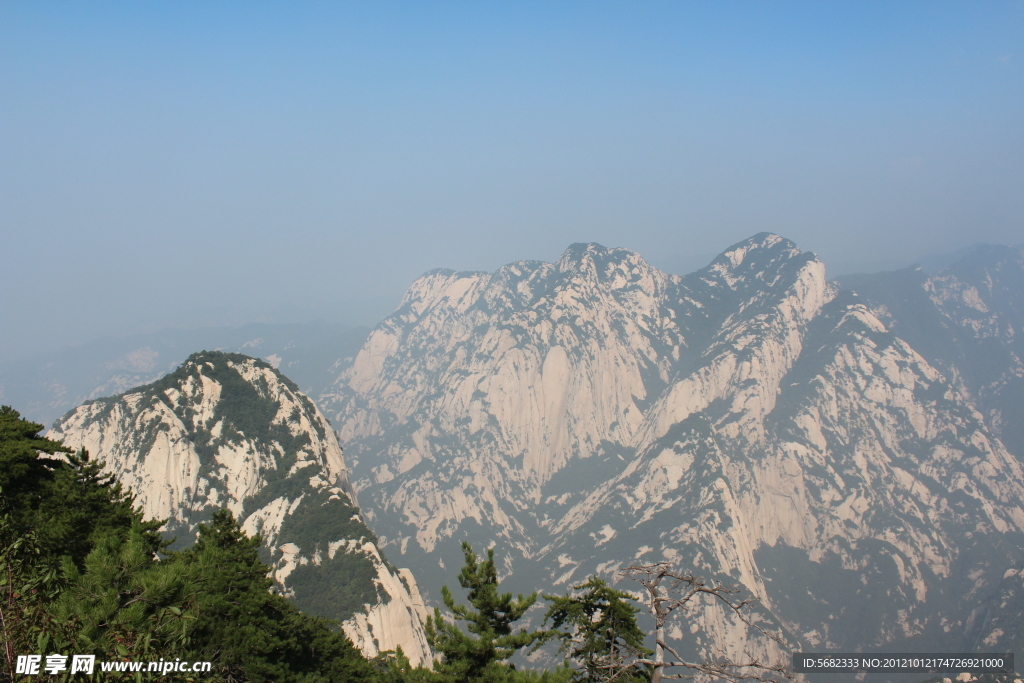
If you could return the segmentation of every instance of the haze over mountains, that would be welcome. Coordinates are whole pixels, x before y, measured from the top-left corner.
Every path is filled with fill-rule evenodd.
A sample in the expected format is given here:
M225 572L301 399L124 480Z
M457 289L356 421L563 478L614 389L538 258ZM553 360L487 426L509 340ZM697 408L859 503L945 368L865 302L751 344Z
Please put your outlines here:
M682 277L664 273L633 252L590 244L573 244L555 264L523 260L490 273L433 270L413 283L398 309L364 338L355 330L312 363L277 341L257 350L289 375L287 360L307 376L301 383L337 430L364 519L394 564L411 568L429 603L453 579L460 541L498 546L511 590L559 592L595 573L609 578L630 563L667 560L742 586L763 598L761 618L784 631L793 646L822 650L1012 648L1021 638L1021 563L1024 558L1024 436L1020 429L1024 380L1024 261L1019 248L981 248L933 276L916 269L828 281L823 262L777 235L762 233L726 250L703 269ZM697 616L693 631L671 634L688 649L773 650L731 622L708 614ZM134 376L114 367L90 389L81 380L78 391L96 392ZM127 481L133 466L118 464ZM99 433L116 429L93 421Z
M191 353L203 349L242 353L262 358L282 371L307 394L318 395L333 379L333 365L352 361L370 329L323 322L286 324L255 323L234 327L229 326L174 329L119 338L104 338L59 352L0 365L0 401L16 405L26 417L47 425L84 401L112 395L156 380L178 367Z
M734 246L702 270L682 278L659 272L634 253L592 245L571 246L557 263L519 262L490 274L433 271L414 283L398 311L374 330L352 365L319 402L342 436L372 525L432 592L445 578L444 560L457 540L496 541L508 554L508 570L520 586L560 590L592 573L607 575L632 563L667 559L740 584L764 598L765 618L782 625L794 641L822 649L889 646L957 645L977 602L1020 560L1024 510L1024 473L964 392L904 341L889 332L863 299L826 281L823 263L777 235L762 234ZM733 624L704 622L689 644L744 647L746 636Z

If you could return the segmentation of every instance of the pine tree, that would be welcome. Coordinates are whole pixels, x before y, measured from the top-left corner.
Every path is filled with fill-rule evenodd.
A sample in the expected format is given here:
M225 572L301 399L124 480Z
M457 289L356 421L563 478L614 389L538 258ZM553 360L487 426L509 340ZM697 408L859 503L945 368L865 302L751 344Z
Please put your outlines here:
M493 548L487 551L487 559L481 561L468 543L463 542L462 547L466 562L459 576L459 584L468 591L469 607L456 603L448 586L442 587L442 599L455 621L465 622L468 633L463 632L456 623L445 621L438 607L428 621L426 631L429 644L443 657L435 670L448 680L461 682L476 681L503 681L515 678L515 669L505 662L517 651L534 643L542 637L542 632L513 631L513 626L537 600L537 593L526 596L518 595L514 600L510 593L499 593Z
M65 624L73 628L72 642L65 645L79 653L91 653L108 660L120 656L141 659L169 658L183 653L197 615L196 600L197 588L193 572L179 563L156 561L144 528L137 526L130 530L126 539L113 532L99 540L84 561L84 570L80 570L70 557L65 556L63 569L64 589L49 609L57 624Z
M0 667L10 681L15 679L17 655L37 649L41 640L70 637L70 630L55 622L47 609L49 603L61 591L60 571L55 562L41 554L37 537L34 532L19 532L10 514L0 510L0 653L2 660Z
M40 436L42 425L24 420L16 410L4 405L0 410L0 512L7 511L15 528L21 534L33 532L43 554L59 557L68 555L80 569L97 541L113 533L126 537L130 528L138 528L148 548L154 553L167 545L157 532L163 520L142 521L141 512L133 508L133 500L110 475L102 474L102 463L91 461L86 450L75 453L58 442Z
M192 634L193 659L214 661L214 669L230 680L283 683L311 683L322 680L335 682L372 680L376 675L373 669L335 624L325 619L304 614L280 595L271 594L270 568L259 559L260 537L249 538L242 532L230 510L216 512L210 525L200 525L199 537L193 547L174 555L170 562L185 563L197 573L199 616Z
M0 488L6 498L25 496L28 500L38 495L37 489L39 480L52 479L52 471L61 465L59 460L38 457L41 452L51 455L59 453L71 453L70 449L55 441L39 436L44 426L22 419L18 412L9 406L0 406Z
M0 410L0 574L0 625L3 631L5 668L10 669L15 653L79 652L96 654L103 659L171 652L186 642L189 627L190 579L173 566L156 560L156 552L166 545L157 532L160 521L141 522L141 513L133 508L132 501L85 451L75 453L58 442L38 436L43 426L22 419L16 410L3 406Z
M553 629L547 636L561 640L560 651L572 658L580 668L575 672L574 680L595 682L613 679L625 683L637 683L650 680L650 670L644 667L636 667L633 663L636 659L650 656L652 652L643 646L645 634L638 626L636 616L639 611L628 594L611 588L605 581L594 576L584 583L573 587L580 594L565 596L543 596L552 603L545 616L545 625L550 621Z
M270 593L269 568L258 559L259 539L246 537L229 511L216 512L210 525L201 525L198 542L189 550L156 558L167 546L157 531L162 521L143 521L130 496L83 451L75 454L57 442L38 436L43 426L23 420L15 410L0 407L0 633L2 640L0 671L13 676L16 654L62 652L95 653L98 660L151 660L156 656L215 662L213 671L200 679L211 683L231 681L298 683L361 681L375 680L375 671L339 629L338 624L305 615L281 596Z

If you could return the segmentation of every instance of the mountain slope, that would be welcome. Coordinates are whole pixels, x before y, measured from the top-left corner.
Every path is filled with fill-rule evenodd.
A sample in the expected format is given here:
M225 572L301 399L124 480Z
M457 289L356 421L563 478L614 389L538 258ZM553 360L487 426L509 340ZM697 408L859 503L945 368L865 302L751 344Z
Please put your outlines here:
M743 586L764 598L762 618L783 628L795 645L836 648L916 646L939 639L954 648L965 644L973 599L994 589L1006 570L1022 560L1024 472L971 404L971 396L886 327L864 302L828 283L822 262L779 236L763 233L730 248L705 268L685 277L663 274L631 251L573 244L557 263L519 262L488 273L431 272L413 284L398 310L373 331L349 368L319 400L346 443L365 511L391 552L400 552L432 596L448 578L444 562L461 540L501 546L513 589L559 591L594 572L606 576L634 562L667 559ZM674 633L695 651L716 644L771 652L772 646L707 611L693 633Z
M48 435L74 448L84 447L131 491L148 518L168 519L166 528L180 546L192 543L199 524L209 520L215 510L226 507L234 513L247 533L262 535L265 557L282 592L306 611L342 621L349 636L368 656L400 644L415 662L430 658L422 627L425 612L411 573L395 570L378 551L376 538L363 522L337 437L313 403L268 363L237 354L204 352L194 354L178 369L158 381L114 397L90 402L65 415Z
M1024 461L1024 293L1024 249L989 245L976 248L956 262L930 277L917 267L894 272L844 277L840 283L857 291L892 331L905 339L972 398L993 431L1018 458Z

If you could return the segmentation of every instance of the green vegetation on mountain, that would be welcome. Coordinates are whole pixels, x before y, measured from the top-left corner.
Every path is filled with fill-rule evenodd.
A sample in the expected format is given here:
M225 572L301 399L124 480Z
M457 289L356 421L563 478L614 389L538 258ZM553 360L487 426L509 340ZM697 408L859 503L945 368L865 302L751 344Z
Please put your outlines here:
M330 428L310 400L299 392L297 386L264 361L233 353L204 351L192 354L183 365L169 375L117 397L102 400L84 413L86 424L101 429L123 429L119 450L131 464L115 460L121 472L133 467L169 442L190 445L200 462L196 476L208 482L198 491L181 492L190 503L160 514L170 516L164 533L176 537L171 549L181 551L196 541L199 524L210 524L219 507L232 504L223 494L233 490L238 473L225 466L225 453L245 452L253 464L251 494L243 498L239 524L255 514L252 531L259 534L268 516L275 521L267 529L259 557L276 570L284 563L281 545L297 545L301 558L277 588L308 614L344 621L367 605L387 604L392 596L386 591L378 591L375 550L367 551L365 543L377 544L377 538L364 524L357 509L319 461ZM116 413L119 427L112 427L104 421ZM330 545L341 542L343 546L330 553ZM381 558L385 567L395 572L386 559ZM277 515L285 509L279 529Z
M288 577L288 585L294 592L293 602L308 613L339 620L346 620L366 604L387 603L391 596L385 591L378 592L376 587L377 569L362 550L363 543L370 542L376 545L377 539L362 521L357 508L338 496L331 496L326 489L305 494L311 499L297 508L294 514L286 518L281 527L281 540L295 544L311 555L320 554L320 564L309 563L296 567ZM329 547L321 542L347 541L330 556ZM356 548L348 549L347 538L356 543ZM395 570L384 561L390 570Z
M72 453L58 442L40 437L41 425L25 421L11 407L0 408L0 629L4 647L0 667L6 677L15 679L17 655L93 654L99 662L175 660L210 661L214 669L197 677L181 672L179 681L250 682L379 681L383 683L455 683L462 682L561 683L573 680L596 680L593 659L624 644L641 653L634 608L625 595L592 578L583 594L555 599L549 614L554 630L532 631L516 627L538 597L500 593L493 549L482 560L468 544L463 544L465 564L458 578L470 605L457 604L447 587L442 594L449 616L437 609L428 624L428 638L438 657L431 668L412 666L400 649L367 661L342 632L338 621L306 613L341 587L353 593L341 601L357 602L362 590L375 590L372 577L339 546L330 573L303 575L304 567L295 568L299 607L273 591L269 567L260 560L261 538L246 536L229 510L215 511L209 524L200 524L194 545L173 553L157 531L162 521L143 521L132 500L85 452ZM311 527L327 527L327 537L374 539L353 506L338 497L308 508L308 516L291 520L295 539L317 546L307 532ZM516 653L550 640L568 644L562 650L575 662L549 671L519 670L508 660ZM85 679L67 670L51 678L62 681ZM131 674L106 672L104 680L130 679ZM645 680L646 672L638 670L628 682ZM317 547L323 558L329 549Z
M4 647L2 671L13 680L17 654L95 654L98 661L178 659L214 662L214 670L203 681L362 681L374 679L374 670L332 621L305 615L285 599L270 592L269 568L258 559L259 538L246 538L228 511L216 512L210 525L202 525L196 545L186 551L157 556L165 545L156 531L160 521L143 522L129 497L84 454L71 454L59 443L38 436L43 426L23 420L15 410L0 407L0 624ZM65 460L48 457L63 453Z
M276 443L280 448L278 468L267 473L269 481L277 477L284 478L296 460L298 453L310 442L307 434L293 434L287 424L274 421L280 407L278 402L270 394L269 388L260 376L250 383L233 366L254 363L257 368L273 369L263 361L239 354L213 351L203 351L191 355L177 370L145 388L147 399L165 402L190 430L189 438L193 441L205 472L215 465L215 454L222 444L236 443L243 439L266 448ZM220 394L212 415L204 424L196 424L188 412L191 407L188 394L180 393L177 401L172 401L167 394L168 390L178 389L189 381L200 381L200 374L220 386ZM292 391L298 391L294 384L282 375L277 376ZM218 423L223 423L217 437L211 432Z

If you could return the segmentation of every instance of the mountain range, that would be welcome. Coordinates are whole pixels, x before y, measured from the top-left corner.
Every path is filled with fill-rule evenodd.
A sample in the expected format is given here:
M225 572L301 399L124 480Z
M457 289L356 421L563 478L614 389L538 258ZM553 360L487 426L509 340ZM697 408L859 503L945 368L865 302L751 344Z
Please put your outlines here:
M1024 470L1001 440L995 412L980 410L971 386L890 329L875 301L827 280L823 262L777 235L761 234L728 249L703 269L684 277L662 273L628 250L573 244L557 263L518 262L491 273L430 272L413 284L398 310L373 331L350 366L318 400L346 445L367 516L387 548L413 569L432 597L451 571L443 562L460 540L501 546L513 585L557 592L593 574L609 577L630 564L667 560L743 587L762 598L763 619L783 629L792 645L816 649L963 647L975 608L1022 559ZM756 639L722 616L695 614L694 633L674 633L696 650L715 645L737 652ZM981 303L969 294L946 306L950 331L978 330L971 318ZM995 271L998 307L1022 300L1013 267ZM996 319L1013 335L1012 311L987 313ZM957 276L948 269L933 279L957 291ZM929 298L952 302L952 295L924 289ZM988 646L1004 642L992 632L979 638Z
M58 421L54 433L103 451L102 443L130 443L121 456L104 450L107 461L149 506L187 536L212 508L229 500L253 531L263 530L277 572L288 566L287 542L309 563L335 540L318 522L303 543L274 535L269 510L276 503L357 508L374 548L412 571L428 602L436 602L442 584L452 585L461 541L497 548L508 588L561 594L593 573L616 582L618 569L662 560L735 585L761 598L756 617L802 650L1010 650L1022 640L1024 532L1024 369L1021 365L1024 305L1024 262L1020 248L982 247L933 275L917 269L828 280L822 261L780 236L762 233L727 249L702 270L682 276L661 272L635 253L593 244L573 244L556 263L521 261L489 273L434 270L413 283L397 310L357 343L323 353L317 374L304 384L332 427L295 393L268 423L284 428L294 406L302 406L318 456L301 456L269 431L217 426L203 379L276 373L266 362L192 358L166 380L79 408ZM670 632L683 651L786 654L727 615L704 609ZM172 413L181 425L175 438L196 444L193 470L138 456ZM307 477L272 477L308 461L324 484ZM332 431L345 448L345 465L333 454Z

